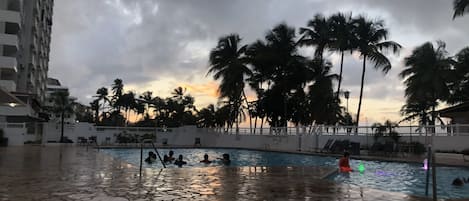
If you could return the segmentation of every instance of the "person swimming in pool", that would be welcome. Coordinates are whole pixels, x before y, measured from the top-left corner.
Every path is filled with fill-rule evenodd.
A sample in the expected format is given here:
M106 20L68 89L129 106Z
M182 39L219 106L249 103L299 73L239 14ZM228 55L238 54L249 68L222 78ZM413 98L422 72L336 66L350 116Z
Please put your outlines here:
M170 149L168 156L168 161L170 162L175 160L174 156L173 158L174 152L171 150Z
M463 186L464 185L464 181L462 180L458 177L459 178L454 179L452 183L453 186Z
M156 159L156 154L154 154L151 150L148 154L148 156L145 160L145 162L149 163L153 163Z
M350 166L349 162L349 158L350 154L348 152L344 152L344 153L343 157L339 160L339 168L340 172L349 172L353 171Z
M179 167L183 167L182 166L187 164L187 162L183 161L183 157L184 156L180 155L179 154L178 159L173 163Z
M202 163L209 164L213 161L208 160L208 154L205 154L204 156L204 160L199 161Z
M226 153L222 155L221 162L225 165L229 165L231 164L230 155Z

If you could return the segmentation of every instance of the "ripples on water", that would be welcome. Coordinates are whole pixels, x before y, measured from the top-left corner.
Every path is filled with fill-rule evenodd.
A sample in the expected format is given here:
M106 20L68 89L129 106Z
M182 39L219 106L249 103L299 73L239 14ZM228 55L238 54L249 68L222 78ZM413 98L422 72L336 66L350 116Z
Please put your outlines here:
M351 165L353 169L357 169L360 162L364 164L366 170L362 173L354 172L347 174L339 174L331 176L329 179L338 182L383 190L423 196L425 195L425 187L426 171L422 168L422 164L372 161L351 160ZM333 157L325 157L308 155L258 151L235 149L173 149L176 158L180 154L184 155L184 160L188 163L185 167L224 166L216 159L221 157L223 153L229 153L232 161L231 166L326 166L335 167L337 163L338 159ZM469 183L463 187L455 187L451 185L454 178L459 177L469 177L469 169L456 167L437 167L438 198L465 198L469 197ZM119 158L138 167L140 160L140 149L105 149L104 152L115 157ZM206 165L199 162L206 152L209 156L209 160L214 161L210 164ZM162 166L158 161L152 164L143 163L145 168L161 168ZM159 149L161 157L169 152L169 149ZM149 151L154 151L151 149L144 149L144 158L147 156ZM168 168L177 168L173 164L168 164ZM429 192L431 193L431 176Z

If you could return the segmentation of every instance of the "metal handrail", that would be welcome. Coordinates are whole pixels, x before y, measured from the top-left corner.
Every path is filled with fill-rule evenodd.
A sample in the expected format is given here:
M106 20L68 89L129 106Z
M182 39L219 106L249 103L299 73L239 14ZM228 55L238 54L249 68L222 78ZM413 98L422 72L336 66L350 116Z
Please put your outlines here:
M166 168L166 166L159 153L154 143L151 139L144 139L140 144L140 161L139 172L140 177L142 176L142 172L143 158L143 148L145 143L151 143L153 148L157 155L160 161L163 166L163 168Z

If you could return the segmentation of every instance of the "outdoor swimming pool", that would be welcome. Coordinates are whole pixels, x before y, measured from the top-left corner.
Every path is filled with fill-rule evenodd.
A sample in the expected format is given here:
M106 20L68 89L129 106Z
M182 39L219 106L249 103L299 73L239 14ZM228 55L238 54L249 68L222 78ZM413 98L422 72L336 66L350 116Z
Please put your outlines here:
M365 169L364 173L354 172L348 174L342 173L332 175L329 179L337 182L389 191L399 192L409 194L423 196L425 195L425 181L426 171L422 168L422 164L374 161L358 160L351 159L351 165L353 169L358 169L359 164L363 163ZM309 155L247 150L239 149L197 149L172 149L175 153L175 158L180 154L184 155L184 160L188 163L186 167L222 166L216 159L220 157L224 153L229 153L232 161L231 166L325 166L336 167L338 159L333 157L326 157ZM469 198L469 184L462 187L455 187L451 185L452 181L455 177L469 177L469 168L453 167L437 167L438 198ZM103 152L117 158L138 166L140 161L140 149L104 149ZM206 165L199 162L206 152L209 156L209 160L215 161L209 165ZM163 168L159 161L152 164L143 163L144 167L149 168ZM169 152L169 149L159 149L161 157ZM144 158L147 156L149 151L154 151L151 149L144 149ZM178 168L174 165L168 165L168 168Z

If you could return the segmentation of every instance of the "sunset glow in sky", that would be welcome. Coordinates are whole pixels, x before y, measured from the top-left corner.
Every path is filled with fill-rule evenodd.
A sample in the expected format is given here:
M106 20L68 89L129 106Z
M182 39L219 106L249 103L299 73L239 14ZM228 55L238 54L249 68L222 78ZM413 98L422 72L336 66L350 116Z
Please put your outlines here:
M394 68L385 76L379 71L375 71L370 64L366 74L365 83L362 121L373 122L388 119L397 121L401 119L399 111L404 101L404 87L398 75L403 69L403 58L409 55L413 49L427 41L442 40L446 42L448 51L452 55L469 44L469 17L458 18L452 21L452 1L432 0L353 0L297 0L293 1L273 0L193 0L61 0L55 2L52 37L52 46L49 73L51 77L58 78L81 103L88 104L98 88L104 86L109 88L115 78L122 78L127 89L140 93L148 90L161 97L167 97L174 88L181 86L187 89L188 93L195 97L196 106L200 108L217 101L217 90L218 84L211 76L207 76L209 52L216 44L219 37L231 33L238 33L243 39L244 45L263 38L264 34L276 24L283 22L298 29L316 14L321 13L327 16L337 12L353 12L354 16L364 14L369 17L383 19L390 32L390 39L399 43L404 47L399 55L389 55ZM356 113L360 86L361 60L357 54L345 57L343 88L352 92L348 107L352 113ZM326 57L334 63L333 71L338 72L339 56L329 52ZM305 48L300 51L306 56L311 55L314 50L310 48ZM249 97L253 99L255 95L247 87ZM344 98L343 106L347 105Z

